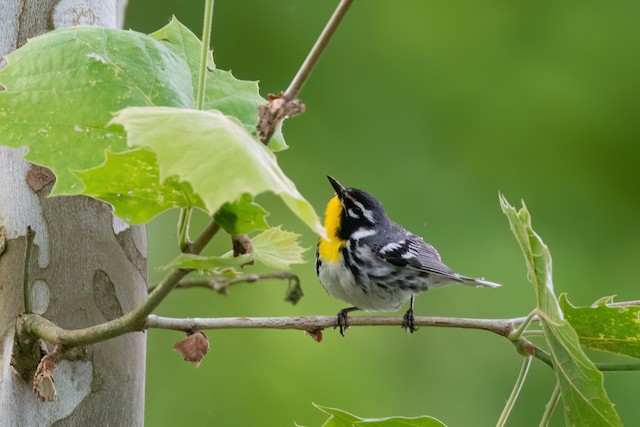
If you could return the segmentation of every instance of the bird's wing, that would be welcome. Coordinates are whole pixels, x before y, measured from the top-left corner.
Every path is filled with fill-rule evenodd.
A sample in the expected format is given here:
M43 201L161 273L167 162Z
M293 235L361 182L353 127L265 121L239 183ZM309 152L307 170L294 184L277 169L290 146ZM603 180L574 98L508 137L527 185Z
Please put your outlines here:
M395 240L381 247L376 251L379 257L390 264L400 267L408 267L422 272L433 273L449 277L455 277L456 275L453 271L442 262L439 254L436 249L421 238L411 233L407 232L401 239Z

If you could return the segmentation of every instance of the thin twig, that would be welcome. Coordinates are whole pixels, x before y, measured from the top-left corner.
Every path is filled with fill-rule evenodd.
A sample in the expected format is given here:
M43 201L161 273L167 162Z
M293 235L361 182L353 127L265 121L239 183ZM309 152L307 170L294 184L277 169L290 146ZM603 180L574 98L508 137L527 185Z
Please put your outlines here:
M212 290L219 293L224 294L229 287L237 284L246 283L254 283L258 281L272 279L278 279L299 281L298 275L288 272L271 272L273 273L251 274L231 279L219 278L208 278L188 279L182 280L177 284L176 289L204 288ZM149 288L150 292L156 287L154 286Z
M284 98L288 101L295 99L298 95L313 69L346 13L354 0L342 0L339 4L319 37L289 86L284 93Z
M259 107L258 112L259 118L256 128L257 136L262 143L267 145L277 128L284 119L304 112L305 106L297 97L334 33L345 15L353 0L342 0L339 4L293 79L286 91L276 95L270 93L267 103Z
M200 58L197 93L196 96L196 110L204 110L205 95L206 89L207 61L210 45L212 26L214 4L214 0L205 0L204 20L203 25L202 42L202 46Z
M504 426L521 390L529 370L533 357L528 356L524 358L523 363L515 384L502 412L496 425L496 427L500 427Z
M636 371L640 370L640 362L630 362L626 363L595 363L595 365L600 371L609 372L619 372L632 371Z
M184 251L191 243L189 235L190 222L192 213L192 207L180 209L177 231L178 245L181 251Z
M537 318L537 314L538 310L536 309L532 310L514 331L512 331L509 338L514 341L518 340L523 334L529 326L534 319Z
M190 243L184 251L186 253L199 254L209 242L214 235L219 231L220 227L213 219L210 222L200 235L194 242Z
M24 261L23 284L23 298L25 309L25 313L32 313L32 309L30 295L30 278L29 271L30 273L31 255L32 249L35 236L35 231L28 225L26 235L26 244Z
M545 407L545 411L544 412L541 420L538 427L544 427L548 426L550 420L556 405L560 397L560 393L561 391L559 382L557 382L550 398L548 402Z

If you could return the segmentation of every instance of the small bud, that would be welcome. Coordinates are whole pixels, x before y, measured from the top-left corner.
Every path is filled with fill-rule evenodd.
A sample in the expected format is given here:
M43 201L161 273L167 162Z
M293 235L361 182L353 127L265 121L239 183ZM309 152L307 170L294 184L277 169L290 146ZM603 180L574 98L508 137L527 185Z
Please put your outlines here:
M235 257L249 253L253 253L253 249L251 240L247 234L242 234L240 235L233 235L232 238L233 252L233 256ZM243 267L246 265L253 265L255 262L254 258L249 261L241 266Z
M198 367L203 358L209 351L210 347L208 339L204 332L200 331L197 331L190 333L183 339L175 344L173 348L180 353L185 361L191 363L197 367Z
M253 252L252 242L247 234L243 234L239 235L232 235L233 253L234 257L245 254Z

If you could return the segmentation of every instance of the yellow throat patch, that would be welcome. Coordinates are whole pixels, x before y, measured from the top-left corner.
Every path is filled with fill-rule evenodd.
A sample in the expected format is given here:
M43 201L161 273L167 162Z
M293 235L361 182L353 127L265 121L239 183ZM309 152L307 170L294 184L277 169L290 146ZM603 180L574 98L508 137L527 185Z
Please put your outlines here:
M324 225L328 239L320 238L318 251L321 258L324 262L336 262L340 260L341 256L341 250L346 242L345 240L341 240L337 235L340 227L340 220L342 213L342 206L338 197L339 196L334 196L328 203L326 208Z

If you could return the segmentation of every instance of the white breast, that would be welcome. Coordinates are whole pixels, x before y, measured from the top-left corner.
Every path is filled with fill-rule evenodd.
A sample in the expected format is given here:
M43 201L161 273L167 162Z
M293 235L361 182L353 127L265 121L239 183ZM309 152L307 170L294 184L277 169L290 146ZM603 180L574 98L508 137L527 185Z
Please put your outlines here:
M395 311L412 296L412 292L396 290L393 294L382 290L371 283L367 283L366 285L358 284L350 270L341 262L330 263L326 261L319 266L319 279L324 288L331 296L344 301L362 310L373 311ZM367 292L364 291L366 286Z

